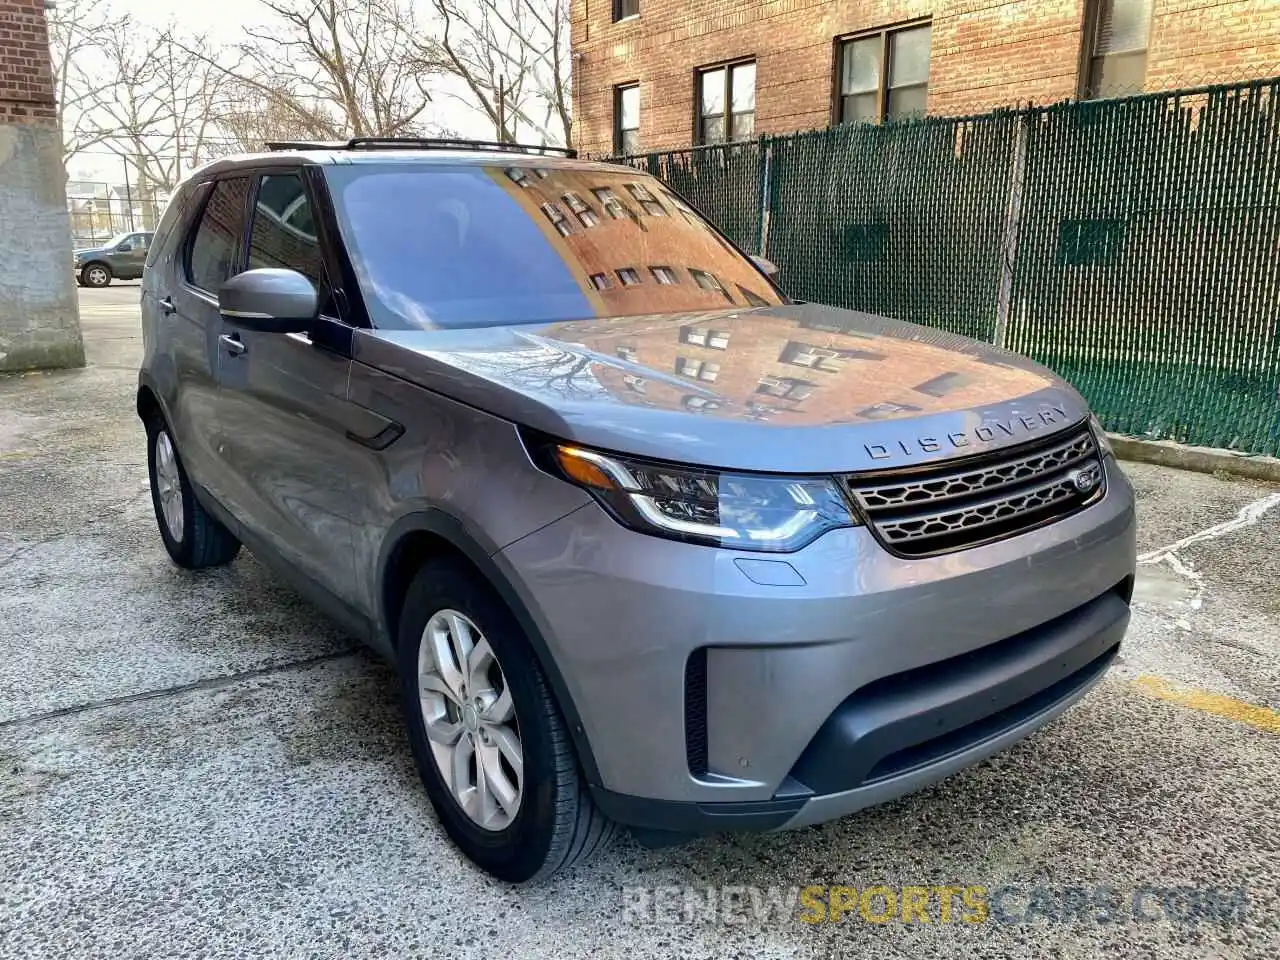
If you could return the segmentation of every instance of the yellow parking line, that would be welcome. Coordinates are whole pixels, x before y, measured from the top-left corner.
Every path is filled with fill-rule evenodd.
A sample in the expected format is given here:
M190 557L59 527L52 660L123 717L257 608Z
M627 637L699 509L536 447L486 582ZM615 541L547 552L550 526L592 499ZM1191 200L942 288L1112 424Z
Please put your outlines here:
M1133 681L1134 685L1150 696L1192 709L1233 720L1267 732L1280 734L1280 712L1263 706L1247 703L1224 695L1212 693L1181 685L1160 677L1143 675Z

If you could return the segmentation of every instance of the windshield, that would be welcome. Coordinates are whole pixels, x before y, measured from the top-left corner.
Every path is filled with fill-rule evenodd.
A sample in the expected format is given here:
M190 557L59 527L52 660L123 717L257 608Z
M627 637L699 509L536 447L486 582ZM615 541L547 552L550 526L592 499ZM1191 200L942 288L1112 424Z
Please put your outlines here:
M691 209L654 178L628 170L461 164L408 166L392 163L327 168L341 229L375 327L397 329L458 328L774 305L783 299L752 263L723 240Z
M115 247L134 235L133 232L125 232L114 236L101 245L98 249L110 249Z

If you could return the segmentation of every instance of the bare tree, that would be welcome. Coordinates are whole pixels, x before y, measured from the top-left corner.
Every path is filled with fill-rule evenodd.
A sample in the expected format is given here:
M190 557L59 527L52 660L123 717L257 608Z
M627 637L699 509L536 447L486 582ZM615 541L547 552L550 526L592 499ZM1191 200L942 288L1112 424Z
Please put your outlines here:
M415 53L420 60L438 64L445 72L460 81L466 93L452 95L484 113L494 127L496 139L507 141L521 138L527 130L540 141L572 146L572 119L569 40L569 0L429 0L437 18L433 34L414 37Z
M218 66L239 94L241 105L222 121L233 136L252 140L281 131L316 139L338 139L355 136L394 136L414 133L427 127L426 111L432 99L427 88L431 66L419 56L411 56L413 35L418 31L412 2L402 0L262 0L272 17L269 24L245 29L245 40L237 47L238 61L229 66ZM243 108L251 103L265 111L254 121Z
M64 0L47 13L51 58L57 103L57 117L63 138L63 162L76 153L91 148L110 138L116 131L92 110L113 79L103 75L101 49L103 38L128 28L128 16L114 15L102 0Z
M171 192L186 173L216 155L215 141L222 134L215 126L225 85L223 73L211 65L214 51L202 36L177 40L172 32L144 31L125 18L99 28L94 42L95 72L86 74L91 83L96 75L103 78L82 101L81 108L97 143L122 157L132 169L128 184L133 200L141 204L143 226L154 226L161 197Z

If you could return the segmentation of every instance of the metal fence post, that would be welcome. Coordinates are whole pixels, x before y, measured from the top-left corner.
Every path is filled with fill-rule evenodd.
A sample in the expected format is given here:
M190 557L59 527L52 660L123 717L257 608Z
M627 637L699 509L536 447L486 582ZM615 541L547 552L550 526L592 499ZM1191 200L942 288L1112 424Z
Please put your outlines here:
M760 211L760 220L758 254L763 257L767 256L766 252L768 240L771 214L772 146L763 137L759 140L762 160Z
M127 158L122 157L122 162L125 180L125 194L126 210L128 225L128 230L133 231L135 227L133 219L133 211L132 190L129 177L129 162Z
M1016 122L1009 194L1007 204L1001 248L1000 271L993 342L998 348L1006 347L1008 326L1011 309L1014 274L1022 216L1022 197L1025 184L1027 143L1031 113L1025 110L1018 118Z

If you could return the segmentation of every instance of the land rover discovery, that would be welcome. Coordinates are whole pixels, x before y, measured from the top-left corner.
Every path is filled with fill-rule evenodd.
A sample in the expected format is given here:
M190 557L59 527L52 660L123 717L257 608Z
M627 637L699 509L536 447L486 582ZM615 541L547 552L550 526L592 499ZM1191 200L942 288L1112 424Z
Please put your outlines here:
M368 141L290 146L207 165L178 189L150 246L142 290L145 349L136 404L148 436L151 485L161 539L176 564L193 569L231 562L241 545L397 665L410 745L429 799L449 836L480 867L509 882L541 877L601 849L622 825L652 844L720 830L775 830L822 822L921 787L1005 748L1063 712L1105 674L1126 629L1136 559L1132 490L1080 395L1045 368L988 345L886 318L787 299L765 261L747 256L662 182L633 169L505 146Z

